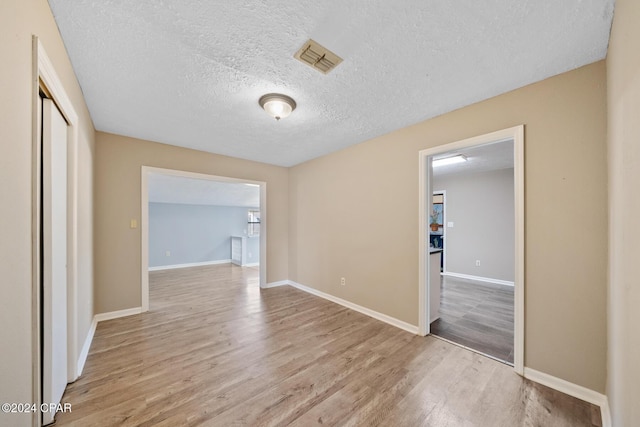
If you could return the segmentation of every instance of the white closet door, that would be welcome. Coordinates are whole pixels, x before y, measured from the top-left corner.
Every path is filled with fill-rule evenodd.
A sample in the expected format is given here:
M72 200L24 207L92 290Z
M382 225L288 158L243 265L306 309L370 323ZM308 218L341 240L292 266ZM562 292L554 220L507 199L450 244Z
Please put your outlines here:
M67 385L67 124L55 105L50 99L43 99L42 151L43 237L43 317L43 364L42 368L43 382L43 403L59 403ZM54 414L46 411L43 415L43 424L52 423Z

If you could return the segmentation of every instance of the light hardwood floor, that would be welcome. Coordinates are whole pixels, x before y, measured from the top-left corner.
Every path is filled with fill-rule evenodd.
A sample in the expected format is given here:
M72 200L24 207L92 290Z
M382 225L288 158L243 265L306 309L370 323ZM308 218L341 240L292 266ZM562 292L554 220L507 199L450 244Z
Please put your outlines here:
M288 286L259 290L257 270L228 265L151 272L150 276L151 312L99 323L82 377L68 387L62 402L72 404L72 413L58 413L57 426L171 426L194 425L221 426L332 425L373 426L599 426L598 408L519 377L506 365L435 338L417 336Z
M513 365L514 333L514 290L512 286L501 285L441 276L441 289L440 318L431 323L431 333L480 352Z

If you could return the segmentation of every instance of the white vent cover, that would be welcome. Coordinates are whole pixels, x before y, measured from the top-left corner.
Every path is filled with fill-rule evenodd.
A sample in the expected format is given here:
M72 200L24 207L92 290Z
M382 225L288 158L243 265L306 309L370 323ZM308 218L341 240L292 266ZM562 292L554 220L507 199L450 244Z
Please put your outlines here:
M294 57L302 62L323 73L323 74L327 74L343 61L341 58L316 42L310 39L295 53Z

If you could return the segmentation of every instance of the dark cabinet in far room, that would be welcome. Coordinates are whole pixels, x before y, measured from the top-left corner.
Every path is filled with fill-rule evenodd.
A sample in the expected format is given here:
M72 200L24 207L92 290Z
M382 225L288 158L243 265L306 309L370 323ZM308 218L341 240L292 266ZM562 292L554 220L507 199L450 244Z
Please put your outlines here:
M430 243L431 247L436 248L443 248L444 243L443 234L442 232L431 232L430 235ZM440 268L442 272L443 270L443 262L444 256L442 256L440 262Z
M439 192L434 192L432 202L432 212L429 220L431 229L430 236L430 246L434 248L439 248L444 250L444 194ZM440 262L440 270L443 271L444 252Z

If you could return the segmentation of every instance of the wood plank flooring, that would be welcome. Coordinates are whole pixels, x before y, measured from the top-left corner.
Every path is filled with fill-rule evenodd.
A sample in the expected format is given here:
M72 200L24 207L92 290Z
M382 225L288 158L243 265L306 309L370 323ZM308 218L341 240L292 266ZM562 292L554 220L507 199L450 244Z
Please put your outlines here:
M441 276L441 291L440 318L431 323L431 333L451 341L465 346L513 365L514 331L514 288L509 286L493 284Z
M257 271L228 264L150 273L151 312L99 323L82 377L68 387L62 402L72 404L72 412L57 414L57 426L300 426L321 425L364 426L599 426L599 408L518 377L509 366L432 337L420 337L288 286L259 290Z

